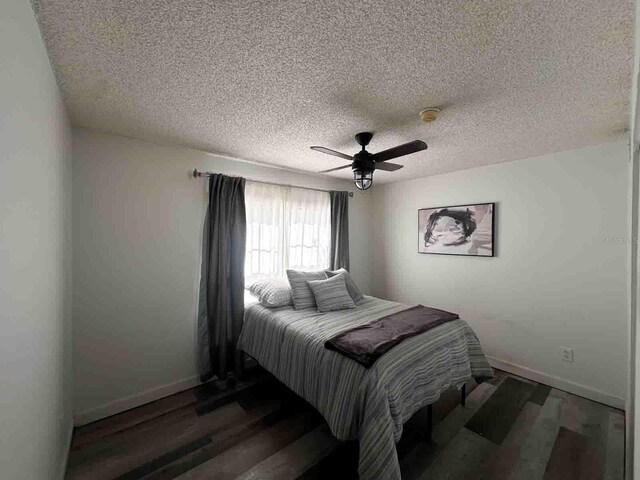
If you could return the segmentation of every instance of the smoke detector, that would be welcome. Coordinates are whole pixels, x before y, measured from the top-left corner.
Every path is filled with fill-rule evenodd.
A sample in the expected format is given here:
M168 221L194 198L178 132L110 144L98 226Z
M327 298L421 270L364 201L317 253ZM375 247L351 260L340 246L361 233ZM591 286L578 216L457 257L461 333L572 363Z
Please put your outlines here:
M436 120L440 111L440 108L434 107L428 107L430 108L426 108L419 112L419 114L421 121L427 123L432 122Z

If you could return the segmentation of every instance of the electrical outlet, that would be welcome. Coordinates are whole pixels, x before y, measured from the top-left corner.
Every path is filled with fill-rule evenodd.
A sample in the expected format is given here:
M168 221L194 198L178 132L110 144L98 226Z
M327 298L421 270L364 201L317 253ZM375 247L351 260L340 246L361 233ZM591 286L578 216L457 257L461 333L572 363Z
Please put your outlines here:
M564 347L561 347L561 355L562 355L561 359L566 362L572 363L574 359L574 354L573 349L568 348Z

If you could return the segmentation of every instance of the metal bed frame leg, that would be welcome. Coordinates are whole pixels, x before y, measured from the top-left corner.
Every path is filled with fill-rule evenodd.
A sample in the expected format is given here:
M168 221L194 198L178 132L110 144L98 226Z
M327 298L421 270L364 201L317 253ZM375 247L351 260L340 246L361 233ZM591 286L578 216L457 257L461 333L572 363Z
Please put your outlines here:
M433 422L433 405L431 404L427 406L427 429L426 438L428 442L432 442ZM463 384L461 391L461 405L464 406L466 405L466 384Z

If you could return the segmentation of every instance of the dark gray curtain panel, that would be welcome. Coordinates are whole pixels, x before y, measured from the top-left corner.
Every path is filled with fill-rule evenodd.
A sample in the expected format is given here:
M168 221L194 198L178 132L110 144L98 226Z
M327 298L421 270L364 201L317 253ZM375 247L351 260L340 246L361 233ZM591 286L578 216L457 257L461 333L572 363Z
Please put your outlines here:
M246 238L245 179L220 175L214 175L209 178L209 198L204 225L198 320L198 335L199 363L201 379L205 381L215 376L224 380L229 372L234 372L239 375L242 364L241 356L236 347L242 325L244 312L244 267Z
M335 270L341 268L349 269L349 239L348 216L348 192L344 191L330 191L331 215L331 232L330 269Z

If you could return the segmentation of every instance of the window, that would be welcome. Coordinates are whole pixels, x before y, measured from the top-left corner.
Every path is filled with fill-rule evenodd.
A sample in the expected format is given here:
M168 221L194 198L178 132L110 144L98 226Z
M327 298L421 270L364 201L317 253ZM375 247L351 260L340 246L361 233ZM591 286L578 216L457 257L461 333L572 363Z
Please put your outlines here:
M286 269L307 270L321 270L329 267L331 227L330 214L330 199L328 193L305 189L264 184L247 181L245 195L247 223L247 239L245 269L245 278L247 285L262 277L285 277Z

